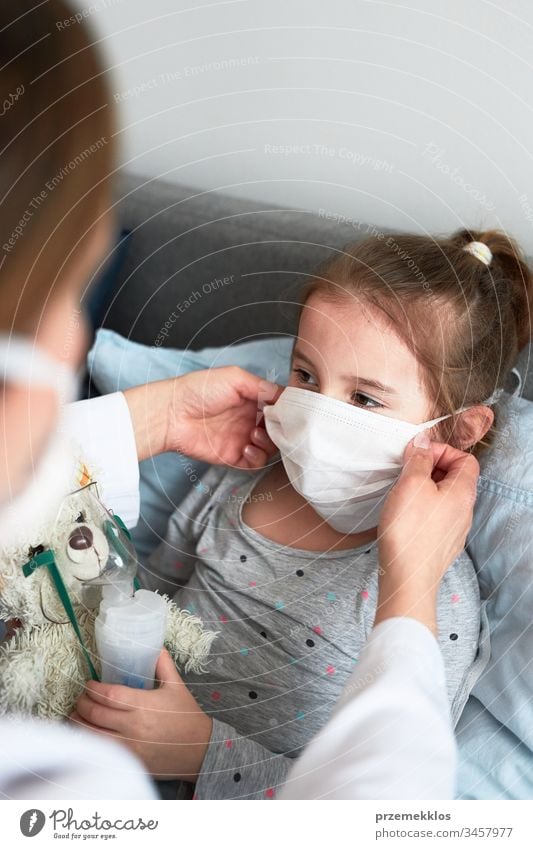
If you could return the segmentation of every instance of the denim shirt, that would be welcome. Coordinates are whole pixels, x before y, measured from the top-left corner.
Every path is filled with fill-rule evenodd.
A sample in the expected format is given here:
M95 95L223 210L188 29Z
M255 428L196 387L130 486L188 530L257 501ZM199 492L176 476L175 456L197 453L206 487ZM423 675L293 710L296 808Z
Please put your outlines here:
M491 632L491 658L472 691L467 718L458 727L458 741L462 763L460 773L463 798L530 798L533 791L533 724L531 720L533 691L533 552L530 545L533 535L533 403L520 397L521 382L513 394L505 393L498 403L499 420L497 439L480 460L481 471L472 526L467 538L466 548L476 567ZM466 785L475 773L477 777L477 790L471 791ZM492 745L487 746L487 727L492 735ZM524 758L529 761L529 769L524 772Z

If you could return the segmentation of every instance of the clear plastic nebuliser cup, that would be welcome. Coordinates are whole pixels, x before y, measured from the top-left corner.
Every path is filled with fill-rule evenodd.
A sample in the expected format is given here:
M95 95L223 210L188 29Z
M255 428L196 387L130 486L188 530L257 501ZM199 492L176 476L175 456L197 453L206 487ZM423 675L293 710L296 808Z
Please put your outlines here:
M132 598L113 592L105 593L95 625L96 644L101 663L101 680L106 683L116 683L144 689L153 689L155 670L158 657L163 646L167 615L167 604L162 596L146 590L139 590Z

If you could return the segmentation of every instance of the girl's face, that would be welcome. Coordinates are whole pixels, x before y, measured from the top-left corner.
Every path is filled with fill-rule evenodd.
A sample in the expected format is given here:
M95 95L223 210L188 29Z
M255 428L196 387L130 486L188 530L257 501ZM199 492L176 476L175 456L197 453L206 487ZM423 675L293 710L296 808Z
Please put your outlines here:
M431 419L431 401L422 385L417 360L407 347L387 326L379 310L353 296L331 301L315 293L307 301L302 311L298 335L293 351L289 386L305 388L368 410L374 413L418 424Z

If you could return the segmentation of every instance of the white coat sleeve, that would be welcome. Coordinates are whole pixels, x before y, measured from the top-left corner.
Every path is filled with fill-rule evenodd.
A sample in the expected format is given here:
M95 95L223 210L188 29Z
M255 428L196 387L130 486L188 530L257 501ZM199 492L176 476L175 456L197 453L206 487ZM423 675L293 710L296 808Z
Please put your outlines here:
M393 617L375 626L329 721L304 750L290 771L278 799L453 799L455 792L456 749L446 692L444 665L437 641L427 627L410 617Z
M158 799L159 795L153 782L146 773L141 762L122 745L107 739L101 739L87 730L38 719L8 717L0 720L0 746L3 754L0 763L0 800L17 799L121 799Z
M134 527L138 522L140 507L139 482L139 468L134 430L127 402L122 391L76 402L67 406L64 411L60 429L76 441L81 449L84 460L96 478L101 499L107 507L120 516L128 527Z

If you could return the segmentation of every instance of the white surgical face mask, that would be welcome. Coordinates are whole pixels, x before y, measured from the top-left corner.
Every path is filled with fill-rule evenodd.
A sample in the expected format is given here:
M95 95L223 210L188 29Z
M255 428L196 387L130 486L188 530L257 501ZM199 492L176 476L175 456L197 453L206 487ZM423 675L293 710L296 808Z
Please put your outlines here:
M16 494L0 504L0 547L5 557L18 546L40 542L44 529L48 530L57 513L60 502L72 488L75 457L69 442L60 432L61 417L56 428L53 432L42 455L36 458L29 458L32 465L29 479L22 492ZM30 337L19 335L0 333L0 385L9 384L52 388L57 392L61 407L76 399L80 380L70 364L56 361Z
M291 484L326 522L338 531L346 534L360 532L377 526L385 498L401 472L404 449L414 436L447 418L450 414L419 424L414 424L372 412L312 391L295 387L286 387L275 404L264 408L265 426L268 434L280 451L282 461ZM503 390L497 390L484 404L494 403ZM464 406L457 413L469 408Z

